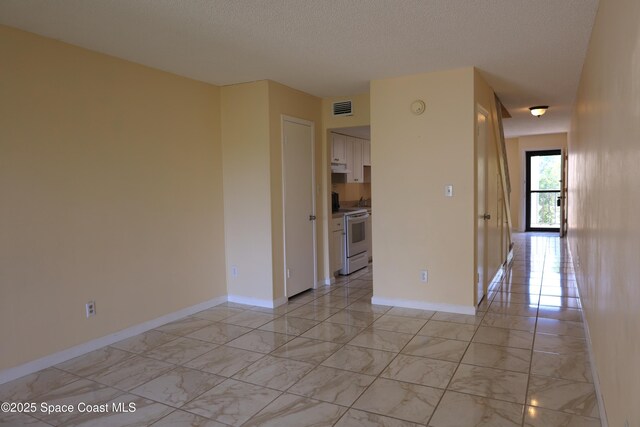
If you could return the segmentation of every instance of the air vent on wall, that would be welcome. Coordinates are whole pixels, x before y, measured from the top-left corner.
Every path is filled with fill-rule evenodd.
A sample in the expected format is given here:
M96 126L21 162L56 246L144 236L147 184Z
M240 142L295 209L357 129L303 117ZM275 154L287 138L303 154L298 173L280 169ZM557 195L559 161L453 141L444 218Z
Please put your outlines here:
M349 116L353 115L352 107L352 103L351 99L346 101L334 102L333 105L333 115L336 116Z

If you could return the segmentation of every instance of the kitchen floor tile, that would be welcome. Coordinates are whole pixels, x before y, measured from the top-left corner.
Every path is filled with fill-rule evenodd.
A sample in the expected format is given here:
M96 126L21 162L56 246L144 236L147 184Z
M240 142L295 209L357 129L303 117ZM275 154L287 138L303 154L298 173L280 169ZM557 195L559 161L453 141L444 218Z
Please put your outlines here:
M121 341L117 342L111 346L119 349L139 354L147 351L176 339L176 336L153 330L149 331Z
M427 321L423 319L410 318L388 314L385 314L375 321L372 326L374 329L378 329L411 334L415 334L425 325Z
M500 328L513 329L531 332L535 332L536 322L536 318L534 317L513 316L504 314L494 313L488 313L482 318L481 326L495 327Z
M431 358L457 362L461 360L469 344L468 342L441 338L422 336L416 336L403 348L402 353L418 356L422 356Z
M406 421L375 414L354 409L349 409L335 425L335 427L420 427L420 425Z
M182 336L187 335L195 331L204 327L212 324L213 322L208 320L195 317L188 317L183 319L166 324L159 327L154 330L173 335Z
M108 367L127 359L134 357L134 353L127 352L110 346L106 346L98 350L93 351L84 355L56 365L56 368L84 377L103 370Z
M535 341L533 349L537 351L565 354L582 353L587 355L587 349L586 340L582 338L567 336L563 336L537 333L535 336Z
M586 354L577 352L578 353L564 354L550 353L534 351L531 366L531 373L542 376L546 376L584 382L593 382L590 363Z
M367 328L348 343L351 345L393 352L398 352L412 339L413 335L370 328Z
M418 335L460 340L465 341L470 341L476 331L476 326L458 323L439 321L433 320L433 318L426 323L426 324L423 328L419 330Z
M462 360L463 364L487 367L520 372L528 374L531 360L531 351L527 349L504 347L494 345L472 342L469 346Z
M542 318L538 319L536 332L559 335L564 335L582 338L585 338L585 334L584 327L582 322L576 322L559 320L555 319Z
M296 336L301 335L320 323L317 321L301 318L293 317L285 315L274 320L260 327L259 329L279 333Z
M431 319L436 312L434 311L417 309L398 307L393 307L386 313L395 316L400 316L412 318L423 319L427 320Z
M143 356L163 361L174 364L183 364L203 354L212 350L218 346L214 344L190 338L181 337L155 348L152 350L143 354Z
M318 426L331 426L341 417L346 410L346 408L336 405L290 394L284 394L276 399L242 427L253 427Z
M186 337L218 344L224 344L253 330L250 328L224 323L214 323L187 335Z
M184 366L223 376L229 377L263 357L263 354L253 352L241 349L223 346L221 346L185 364Z
M525 413L524 427L548 427L552 426L575 427L601 427L600 419L595 418L591 418L559 412L532 406L528 406Z
M276 316L276 315L258 312L247 310L224 319L220 322L251 328L256 328L265 324L273 320Z
M476 334L473 339L473 342L509 347L528 349L532 349L534 336L533 333L518 330L480 326Z
M351 325L347 325L335 323L331 323L325 321L312 328L303 334L303 337L338 343L345 343L349 341L364 329L363 327L358 327Z
M268 355L243 369L233 376L234 379L266 387L283 391L287 389L298 381L310 371L314 368L313 364L290 359L275 357Z
M457 427L466 426L489 427L517 427L521 426L523 405L490 399L483 397L449 391L444 394L429 424L431 427Z
M273 356L288 358L314 364L319 364L340 348L339 344L323 341L299 337L290 341L279 348L272 352Z
M322 363L322 365L351 371L363 374L372 375L379 375L393 359L397 353L349 345L345 345Z
M380 375L383 378L419 384L432 387L442 388L446 388L458 365L456 363L403 354L399 354Z
M341 310L327 319L326 321L332 323L336 323L354 326L363 328L368 326L374 322L378 318L382 316L379 314L357 311L345 310Z
M268 353L283 345L295 337L287 335L261 330L254 330L225 344L228 346L248 350L261 353Z
M527 389L527 381L528 377L526 374L503 370L461 364L458 368L448 387L450 390L501 400L517 403L524 403Z
M584 416L595 418L599 417L598 405L596 397L594 385L590 383L577 382L568 380L531 375L529 383L527 404L548 409Z
M151 425L154 427L176 427L180 426L189 427L228 427L227 425L187 412L180 410L176 410L153 424Z
M122 394L122 391L88 380L83 379L51 390L37 398L38 411L34 416L53 425L59 425L67 423L82 414L77 409L69 412L63 411L44 412L40 410L41 404L50 405L72 405L75 407L81 402L90 405L100 405L105 403Z
M425 386L380 378L375 381L355 403L353 408L420 424L427 424L443 393L442 390Z
M123 394L106 403L109 408L113 408L113 405L119 405L124 408L135 407L135 411L121 412L116 411L102 412L85 412L74 418L69 422L65 423L65 427L109 427L116 426L139 427L147 426L167 415L174 410L174 408L140 397L129 394Z
M182 367L177 368L162 375L132 390L131 393L171 406L179 407L225 380L225 378L220 376L204 372Z
M474 325L479 325L481 321L483 316L473 315L467 315L454 313L440 312L436 312L431 318L431 320L450 322L465 324Z
M123 390L130 390L174 368L175 365L161 361L140 356L136 356L128 359L89 376L88 378L100 383Z
M290 393L300 395L319 400L344 406L351 406L354 402L374 380L374 376L365 375L343 370L323 366L319 366L310 372L293 386L287 390Z
M238 426L249 420L253 416L278 397L281 393L278 391L238 381L232 379L228 379L184 406L183 410L191 412L217 421L225 424Z
M0 385L0 400L7 402L13 402L24 401L30 398L36 397L46 392L73 382L79 380L79 377L59 369L53 368L46 369ZM134 354L126 353L132 356Z

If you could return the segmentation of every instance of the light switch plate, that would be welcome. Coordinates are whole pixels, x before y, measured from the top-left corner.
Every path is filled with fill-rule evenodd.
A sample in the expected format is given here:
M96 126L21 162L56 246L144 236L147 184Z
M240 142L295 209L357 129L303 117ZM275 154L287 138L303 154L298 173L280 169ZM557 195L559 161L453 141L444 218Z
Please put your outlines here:
M446 185L445 188L445 196L448 197L453 197L453 185Z

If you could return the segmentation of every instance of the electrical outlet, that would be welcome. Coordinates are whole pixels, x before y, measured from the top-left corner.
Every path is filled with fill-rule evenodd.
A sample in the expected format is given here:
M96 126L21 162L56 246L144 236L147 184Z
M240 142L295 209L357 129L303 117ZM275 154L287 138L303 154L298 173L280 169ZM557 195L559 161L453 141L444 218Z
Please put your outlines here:
M426 269L420 271L420 281L424 283L427 283L428 281L428 272Z
M233 278L237 278L239 273L238 272L238 267L234 265L232 266L231 267L231 274Z
M85 310L86 308L86 317L88 318L96 315L96 306L95 301L88 301L90 302L86 303Z

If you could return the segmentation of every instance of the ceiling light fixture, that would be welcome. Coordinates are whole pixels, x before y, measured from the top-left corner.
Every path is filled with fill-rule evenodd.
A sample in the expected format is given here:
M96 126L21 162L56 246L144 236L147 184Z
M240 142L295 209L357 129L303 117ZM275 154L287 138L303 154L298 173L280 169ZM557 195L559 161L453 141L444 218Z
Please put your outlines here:
M547 110L550 107L546 106L536 106L528 108L533 116L539 117L545 114Z

